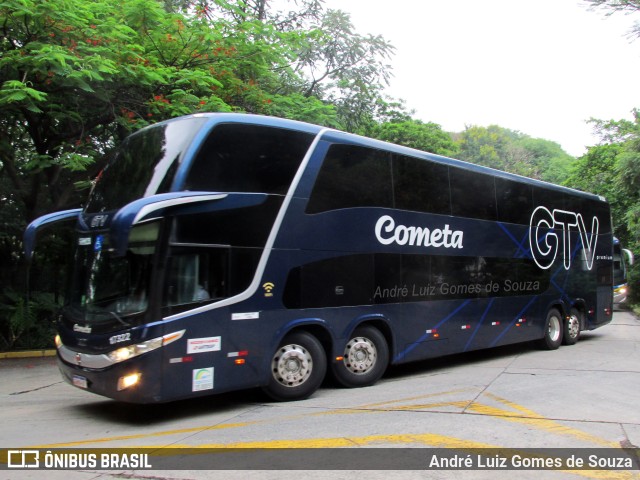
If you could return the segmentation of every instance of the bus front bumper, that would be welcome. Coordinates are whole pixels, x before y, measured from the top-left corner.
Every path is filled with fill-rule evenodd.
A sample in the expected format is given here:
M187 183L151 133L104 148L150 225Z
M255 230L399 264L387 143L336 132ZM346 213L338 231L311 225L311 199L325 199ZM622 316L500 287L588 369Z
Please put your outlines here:
M81 356L78 356L81 365L70 363L61 353L58 348L57 363L63 379L68 383L83 390L127 403L156 403L162 401L161 392L161 377L157 374L153 375L154 370L153 365L158 365L159 359L155 357L160 353L151 352L147 355L137 357L135 362L123 362L99 369L83 366Z

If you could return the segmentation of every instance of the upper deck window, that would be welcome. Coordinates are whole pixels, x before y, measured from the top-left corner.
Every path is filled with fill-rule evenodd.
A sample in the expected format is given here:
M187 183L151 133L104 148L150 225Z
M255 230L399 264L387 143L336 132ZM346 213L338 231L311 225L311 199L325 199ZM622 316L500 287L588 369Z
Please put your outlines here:
M496 196L498 208L498 221L506 223L528 225L534 208L533 203L533 187L525 183L515 181L501 178L495 178L496 190Z
M128 137L114 153L91 194L85 211L92 213L114 210L142 197L169 191L181 156L195 134L207 119L201 118L190 118L182 120L162 123L143 129Z
M450 188L448 174L448 166L404 155L393 155L393 172L395 208L403 210L449 215L451 211L450 200Z
M372 207L393 208L393 199L390 155L386 151L351 145L334 144L330 147L327 154L317 179L307 207L307 213L317 213L325 211L347 208L364 207Z
M194 191L237 192L249 192L279 194L286 194L293 179L303 159L313 140L314 136L308 133L258 125L230 123L216 126L205 141L196 157L185 182L184 189Z
M465 169L452 167L449 172L450 178L452 202L452 214L455 216L485 220L496 221L497 216L494 177L484 174Z
M396 154L372 148L352 145L334 144L328 150L310 198L306 211L310 214L339 209L367 207L394 208L429 213L450 214L450 200L448 170L447 166L408 156Z

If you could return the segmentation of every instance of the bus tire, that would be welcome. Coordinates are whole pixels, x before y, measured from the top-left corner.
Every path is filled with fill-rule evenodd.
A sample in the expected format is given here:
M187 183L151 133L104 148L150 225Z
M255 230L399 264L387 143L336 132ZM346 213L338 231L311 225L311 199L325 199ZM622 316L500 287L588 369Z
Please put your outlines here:
M563 336L563 318L561 314L557 309L553 308L548 312L546 320L544 337L539 340L538 344L542 349L549 350L553 350L558 349L562 342Z
M332 369L334 376L339 383L346 387L362 387L372 385L380 379L386 370L389 360L389 349L384 335L377 329L371 326L363 326L357 328L353 333L345 348L343 355L343 360L332 364Z
M570 312L570 316L565 320L564 325L563 338L562 343L565 345L574 345L578 340L580 336L581 330L582 317L580 311L574 308L572 308Z
M279 401L301 400L310 396L319 388L326 374L327 364L326 354L320 342L312 335L303 331L299 331L286 336L272 357L270 368L269 383L262 389L273 399Z

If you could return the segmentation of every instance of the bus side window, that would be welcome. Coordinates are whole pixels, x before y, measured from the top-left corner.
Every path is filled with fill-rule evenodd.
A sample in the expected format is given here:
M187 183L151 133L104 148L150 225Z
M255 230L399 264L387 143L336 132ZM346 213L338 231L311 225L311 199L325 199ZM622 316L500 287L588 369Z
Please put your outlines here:
M393 173L395 209L447 215L451 215L450 194L448 172L448 166L408 156L393 154Z
M497 220L497 214L495 190L494 177L480 173L461 169L452 166L449 170L450 176L452 204L452 215L469 218L493 221Z
M276 194L286 193L313 139L311 134L283 129L256 125L232 124L222 124L215 127L204 142L188 174L184 188L188 190L231 192L258 192Z
M390 155L386 152L370 148L352 145L334 144L329 149L322 165L308 203L306 213L311 214L340 209L362 207L370 207L393 208Z
M174 306L205 302L227 297L227 265L228 255L226 250L216 249L207 249L208 251L201 252L186 251L172 255L168 272L167 285L166 306Z
M533 210L533 190L530 185L501 178L496 178L496 194L498 209L498 221L506 223L525 225L529 225L531 214Z

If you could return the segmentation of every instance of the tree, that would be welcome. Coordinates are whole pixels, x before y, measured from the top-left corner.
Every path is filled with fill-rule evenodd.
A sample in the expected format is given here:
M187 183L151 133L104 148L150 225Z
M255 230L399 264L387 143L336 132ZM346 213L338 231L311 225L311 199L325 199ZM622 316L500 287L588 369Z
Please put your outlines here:
M627 13L635 13L640 12L640 0L586 0L587 4L591 4L595 8L601 8L607 11L607 15L611 15L618 12ZM632 29L630 33L631 35L636 37L640 36L640 23L637 22Z
M460 158L465 161L489 167L503 170L507 170L509 159L512 155L509 152L509 147L517 134L509 130L493 125L488 127L468 126L458 137L458 144L460 151Z
M255 23L268 27L259 35L275 44L285 44L289 47L281 59L286 60L274 66L274 71L278 73L277 84L270 90L279 95L304 103L310 99L319 100L333 108L332 113L337 116L337 122L332 118L329 124L351 132L364 133L385 113L387 103L383 97L383 89L391 79L391 68L388 62L394 52L394 47L381 36L363 35L356 32L349 15L341 10L324 9L323 0L292 0L278 3L277 10L271 0L199 0L197 3L210 19L223 18L235 25Z
M128 0L4 0L0 6L0 218L4 225L0 237L0 287L17 284L21 234L28 221L44 213L80 205L93 178L103 166L97 160L132 131L153 122L198 111L233 111L275 115L330 126L355 126L370 120L373 109L390 110L378 95L380 87L375 83L389 74L375 72L377 49L387 53L385 41L357 35L352 29L347 17L310 10L319 0L299 0L304 7L300 12L271 13L268 0ZM334 65L322 79L311 74L322 62ZM332 24L337 40L317 28ZM348 98L356 98L362 103L351 110L346 104ZM20 305L11 305L9 311L22 312ZM366 64L368 54L373 60L373 67ZM0 312L0 325L8 318Z
M81 179L84 186L99 167L93 160L133 130L152 122L197 111L238 111L269 114L338 126L337 107L309 93L304 80L297 76L291 63L297 49L317 33L280 32L272 25L249 18L241 23L213 14L226 8L237 14L237 8L221 1L212 5L204 1L186 14L180 13L179 2L162 4L154 0L133 0L124 3L114 0L6 0L0 8L3 21L0 66L0 151L1 173L11 184L17 201L24 206L24 216L29 219L49 210L59 209L78 202L73 190Z
M572 166L571 172L563 185L604 196L609 202L611 206L614 231L616 235L626 245L631 244L626 223L626 214L629 208L629 200L622 190L619 180L619 158L623 148L621 143L612 143L590 147L586 154L579 158Z
M390 122L382 123L373 128L369 134L372 137L385 141L428 152L449 156L454 156L457 152L457 147L450 135L442 130L440 125L433 123L424 123L419 120L407 120L400 122Z
M461 159L474 163L525 176L555 183L560 183L564 181L569 172L569 168L574 158L562 150L559 144L546 140L533 138L521 133L494 125L487 127L471 126L458 135L457 141L459 146Z
M8 0L1 7L3 22L0 68L0 105L3 111L0 127L0 159L3 169L24 205L26 218L32 218L45 210L62 208L77 201L73 196L73 179L93 163L93 158L135 127L176 114L176 108L185 113L199 104L216 110L230 108L213 90L222 86L221 82L204 69L215 63L202 57L216 54L216 48L227 54L229 47L214 47L223 40L220 36L201 28L198 20L166 15L158 3L147 0L135 0L124 4L110 0L88 2L77 0L20 1Z
M519 147L527 153L527 156L532 172L531 176L551 183L560 184L564 182L570 173L570 169L575 159L574 157L564 151L560 145L552 141L538 138L532 138L523 134L515 143Z
M211 20L199 9L186 14L169 12L156 0L133 0L123 3L116 0L6 0L0 6L0 163L0 219L4 223L0 237L1 290L22 289L26 270L19 268L22 231L30 219L47 212L80 205L92 178L102 166L95 161L133 130L155 121L198 111L245 111L257 113L277 111L280 115L330 123L335 116L333 108L315 98L287 97L268 91L279 80L274 65L288 65L289 45L272 41L272 28L259 22L246 22L239 27L225 19ZM58 274L51 274L60 238L54 236L52 244L39 249L47 259L39 277L50 280L50 284L38 284L37 289L54 292L63 286ZM0 324L11 325L10 319L32 319L21 306L34 306L33 301L16 304L8 294L0 302L9 302L0 311ZM4 338L18 338L7 333ZM1 312L13 312L10 317Z
M617 162L615 166L616 180L615 185L620 188L620 196L626 211L624 217L629 235L628 244L637 249L640 245L640 110L634 109L633 114L633 121L625 120L604 122L600 121L594 121L597 129L601 134L619 148L619 152L616 158Z
M314 95L325 99L336 106L342 127L348 131L362 133L376 118L376 107L382 94L383 87L387 85L391 77L391 68L386 62L393 56L394 48L383 37L370 35L363 36L356 33L348 15L343 12L335 10L328 10L317 27L316 34L306 50L300 52L300 60L295 70L307 73L306 96Z

